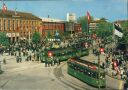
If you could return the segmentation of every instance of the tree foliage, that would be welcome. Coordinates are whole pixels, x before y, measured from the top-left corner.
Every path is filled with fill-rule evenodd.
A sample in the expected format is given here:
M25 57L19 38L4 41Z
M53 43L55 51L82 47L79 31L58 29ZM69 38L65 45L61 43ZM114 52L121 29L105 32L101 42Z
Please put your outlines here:
M8 37L7 37L5 32L0 32L0 44L3 46L8 46L9 45L9 41Z
M107 22L105 18L101 18L98 23L98 29L96 30L96 34L100 37L104 39L110 36L111 37L113 33L112 34L113 30L113 24L109 22Z
M128 22L127 21L123 21L125 22L121 23L121 27L123 31L123 37L121 38L118 37L118 44L120 45L124 44L128 50Z
M118 42L121 44L125 44L128 45L128 31L124 30L123 33L123 37L122 38L118 38Z
M32 37L32 41L35 45L36 44L40 43L41 39L40 33L39 32L35 32Z
M82 28L82 32L89 32L87 31L88 29L88 21L87 16L81 16L83 17L79 17L77 20L77 22L81 24ZM93 18L91 15L91 20L92 22Z

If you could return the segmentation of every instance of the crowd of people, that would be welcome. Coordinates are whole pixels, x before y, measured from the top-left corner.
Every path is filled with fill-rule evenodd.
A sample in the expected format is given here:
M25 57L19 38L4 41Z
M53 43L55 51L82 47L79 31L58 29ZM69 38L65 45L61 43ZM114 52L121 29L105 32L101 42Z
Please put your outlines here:
M113 43L105 44L101 41L98 40L100 39L97 39L93 42L98 42L94 45L96 46L93 46L93 50L92 50L94 55L99 56L97 55L104 54L102 55L106 57L105 58L104 62L101 63L101 65L105 70L107 74L115 78L123 80L127 80L128 78L128 51L125 51L117 49L114 44L116 43ZM101 54L100 49L101 48L105 49L104 50Z
M99 51L100 48L104 48L104 51L105 59L103 63L101 63L102 67L105 69L108 74L119 79L126 80L128 77L128 51L117 50L115 47L110 47L108 46L113 46L113 43L106 44L103 39L97 38L92 38L91 36L83 34L74 34L72 37L63 39L64 40L54 41L42 41L40 44L36 45L32 43L29 44L28 42L18 42L11 45L7 48L4 50L0 49L0 53L7 52L10 54L8 55L15 55L16 57L16 62L19 63L23 61L22 56L26 57L25 61L32 61L34 59L40 61L42 61L42 59L45 59L45 66L52 66L57 64L58 66L60 63L60 61L56 58L52 57L48 59L43 58L42 56L42 52L47 49L47 50L53 48L64 48L70 46L74 46L80 43L80 42L87 41L88 45L93 48L93 55L94 53L97 57L98 56L100 52ZM95 42L95 45L92 44ZM6 60L3 61L6 63Z

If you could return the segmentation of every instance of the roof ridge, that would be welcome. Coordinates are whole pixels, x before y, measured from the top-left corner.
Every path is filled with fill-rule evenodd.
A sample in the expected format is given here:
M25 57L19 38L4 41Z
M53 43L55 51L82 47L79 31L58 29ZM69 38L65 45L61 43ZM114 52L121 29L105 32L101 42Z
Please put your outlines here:
M11 18L13 16L20 16L20 18L33 19L39 19L37 20L41 19L40 20L42 19L40 18L39 17L34 15L34 14L27 12L16 11L17 14L14 13L16 12L12 10L8 10L4 13L2 13L2 9L0 9L0 16L5 17L10 17Z

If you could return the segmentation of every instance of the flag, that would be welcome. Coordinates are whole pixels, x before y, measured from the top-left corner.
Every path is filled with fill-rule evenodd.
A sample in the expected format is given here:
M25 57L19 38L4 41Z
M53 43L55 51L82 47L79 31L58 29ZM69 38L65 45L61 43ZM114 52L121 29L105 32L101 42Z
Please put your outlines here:
M118 24L114 24L115 30L114 29L114 34L118 36L118 37L122 37L123 35L122 30Z
M5 3L3 3L2 11L5 13L7 10L7 5L6 7Z
M87 10L87 15L88 23L90 23L91 17L88 11Z

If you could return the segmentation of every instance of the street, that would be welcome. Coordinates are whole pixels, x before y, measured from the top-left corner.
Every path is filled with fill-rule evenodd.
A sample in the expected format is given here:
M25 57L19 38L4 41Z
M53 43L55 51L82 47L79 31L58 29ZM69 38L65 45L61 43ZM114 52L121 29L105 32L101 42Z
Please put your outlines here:
M67 64L66 62L62 62L58 67L57 65L50 67L45 67L45 64L37 61L25 61L25 57L22 56L23 59L22 62L18 63L16 61L16 57L14 56L10 56L5 54L1 57L4 58L5 56L6 60L6 64L2 63L1 67L4 72L4 73L0 75L0 90L97 90L97 88L95 88L82 82L79 80L67 74ZM122 88L122 84L121 81L119 81L107 76L107 87L105 88L101 88L101 90L103 89L105 90L109 90L113 88L113 89L118 87L121 88ZM92 55L90 56L91 55L83 57L81 58L88 60L88 59L92 62L94 62L94 57L96 60L96 57ZM114 83L115 81L118 82L117 85L117 87ZM104 59L103 55L102 54L101 59Z
M68 86L59 81L55 77L53 74L53 69L56 67L47 67L45 68L43 63L33 62L31 61L27 62L23 61L22 63L16 63L16 61L13 57L12 59L8 60L6 65L2 65L2 69L4 70L4 73L0 75L0 90L74 90L69 86Z

